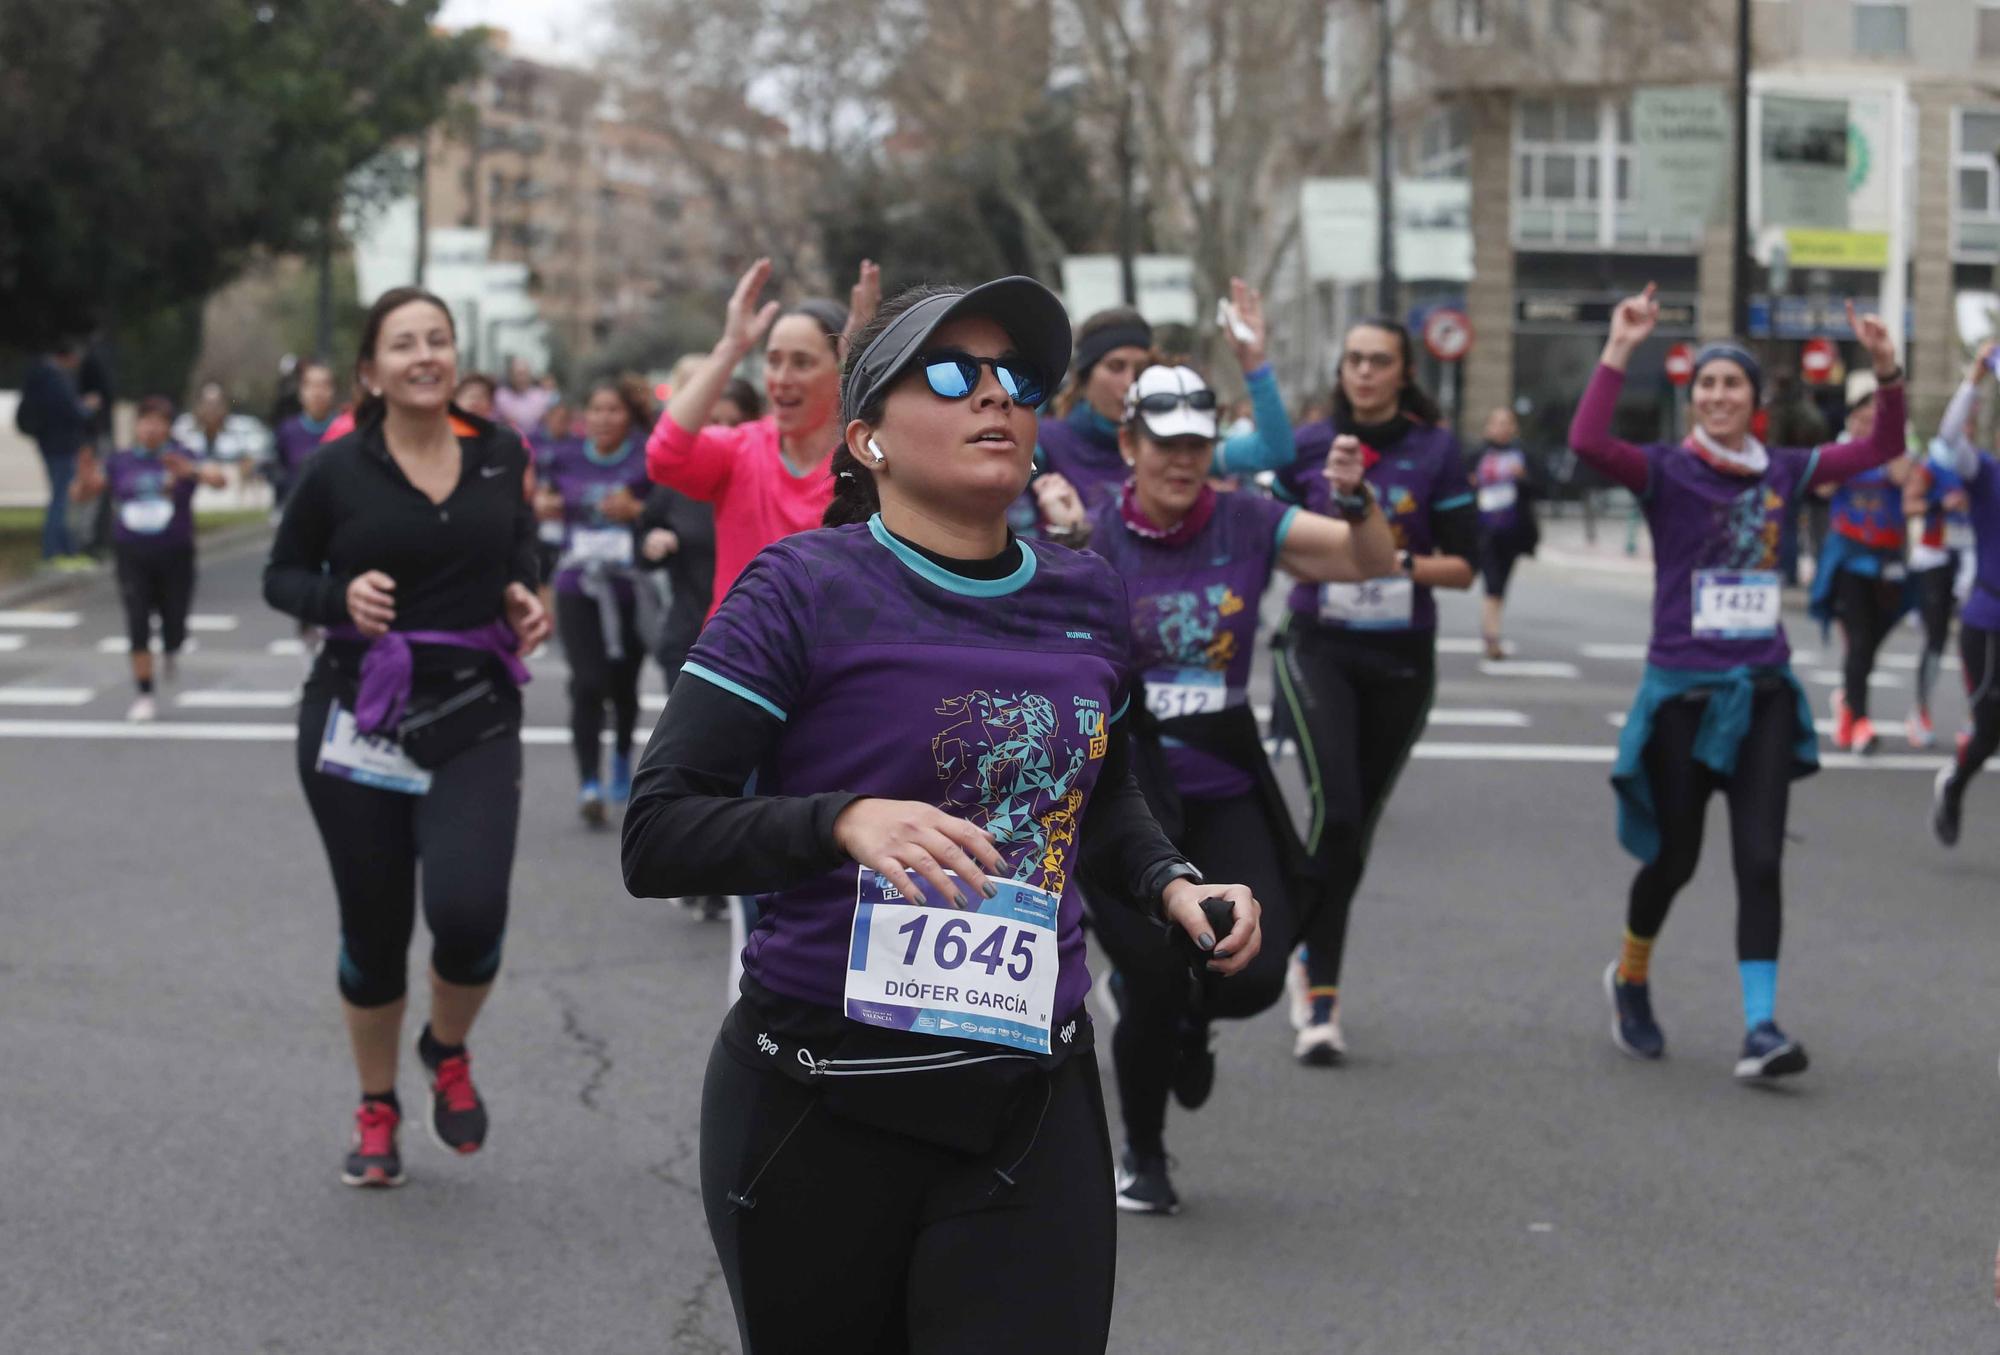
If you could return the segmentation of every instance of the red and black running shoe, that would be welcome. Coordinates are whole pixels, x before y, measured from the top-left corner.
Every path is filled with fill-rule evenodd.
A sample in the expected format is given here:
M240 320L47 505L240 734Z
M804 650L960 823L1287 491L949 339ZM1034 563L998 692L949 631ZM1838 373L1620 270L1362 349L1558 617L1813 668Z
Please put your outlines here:
M406 1179L397 1144L400 1115L395 1107L383 1100L363 1100L358 1108L351 1149L345 1161L341 1179L348 1186L384 1188L402 1186Z
M435 1058L426 1039L419 1042L420 1057L432 1074L431 1102L427 1125L434 1140L448 1151L463 1155L475 1154L482 1145L488 1130L488 1113L470 1077L470 1055L464 1049Z

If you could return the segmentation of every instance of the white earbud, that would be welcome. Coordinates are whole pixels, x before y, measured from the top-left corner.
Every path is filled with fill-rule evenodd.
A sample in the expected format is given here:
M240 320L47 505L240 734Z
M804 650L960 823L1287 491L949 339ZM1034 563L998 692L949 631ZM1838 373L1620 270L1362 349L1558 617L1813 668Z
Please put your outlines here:
M879 466L885 462L886 457L875 438L871 435L867 440L865 445L871 456L873 464Z

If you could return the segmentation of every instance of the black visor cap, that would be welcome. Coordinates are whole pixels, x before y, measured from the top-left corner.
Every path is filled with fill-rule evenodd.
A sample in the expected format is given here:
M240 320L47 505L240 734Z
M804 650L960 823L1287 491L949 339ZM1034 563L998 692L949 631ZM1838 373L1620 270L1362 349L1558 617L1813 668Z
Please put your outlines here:
M1057 295L1034 279L1017 275L994 280L957 294L942 294L924 299L899 316L868 345L846 380L843 391L843 417L850 420L882 394L928 346L931 336L948 321L965 315L987 315L1007 331L1021 359L1041 377L1045 391L1054 391L1068 367L1071 350L1071 331L1068 315Z

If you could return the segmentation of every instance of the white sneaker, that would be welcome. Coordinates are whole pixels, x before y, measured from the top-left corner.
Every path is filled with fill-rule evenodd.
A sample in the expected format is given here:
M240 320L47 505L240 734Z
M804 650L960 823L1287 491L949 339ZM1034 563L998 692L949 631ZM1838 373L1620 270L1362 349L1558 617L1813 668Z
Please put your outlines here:
M1285 988L1288 1001L1290 1022L1295 1031L1304 1029L1310 1020L1309 980L1305 963L1300 953L1295 951L1288 965L1286 973Z
M1299 1062L1308 1066L1327 1067L1337 1065L1346 1057L1347 1050L1339 1023L1338 1007L1326 1023L1309 1023L1299 1030L1295 1040L1294 1055Z
M149 694L141 694L136 698L128 709L126 719L132 722L152 722L156 717L155 698Z

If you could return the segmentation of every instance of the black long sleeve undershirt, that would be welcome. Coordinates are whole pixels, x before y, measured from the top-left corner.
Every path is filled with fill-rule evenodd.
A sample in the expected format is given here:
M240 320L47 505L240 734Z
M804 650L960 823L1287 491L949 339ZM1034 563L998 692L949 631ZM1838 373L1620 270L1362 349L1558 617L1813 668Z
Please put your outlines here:
M770 892L796 885L835 868L847 859L834 840L833 822L860 795L839 790L800 796L749 795L742 791L781 735L782 721L751 703L697 678L680 682L639 763L624 821L621 856L626 886L637 897ZM1112 726L1108 750L1079 831L1083 854L1092 872L1127 884L1118 897L1156 910L1161 890L1183 858L1155 822L1134 777L1129 735L1123 721Z

